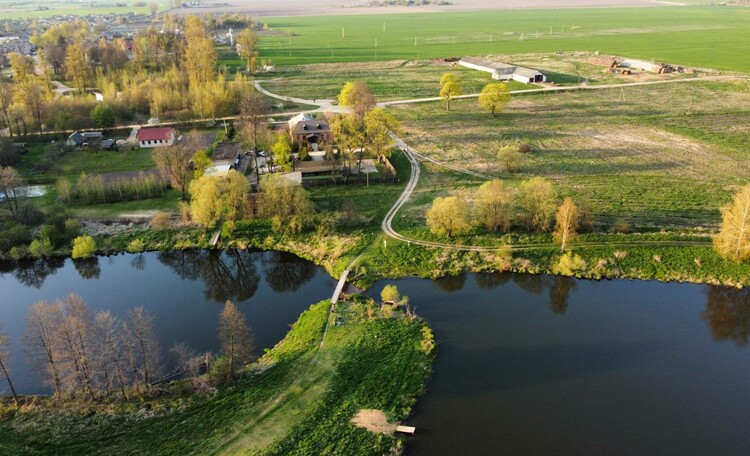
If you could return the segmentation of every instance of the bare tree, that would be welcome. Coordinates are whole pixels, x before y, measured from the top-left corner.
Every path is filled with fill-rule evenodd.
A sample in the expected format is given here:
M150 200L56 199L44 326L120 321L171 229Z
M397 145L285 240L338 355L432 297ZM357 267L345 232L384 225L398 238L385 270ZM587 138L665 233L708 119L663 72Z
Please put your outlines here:
M93 373L91 367L91 335L93 331L93 321L86 305L80 296L71 294L62 302L56 302L55 310L58 314L58 319L60 323L56 332L60 346L66 362L62 364L64 373L63 378L68 379L68 384L80 386L85 394L92 400L94 399ZM75 391L77 387L70 388Z
M0 83L0 113L2 116L4 122L8 128L9 132L9 136L13 136L12 122L10 116L10 108L13 103L13 86L9 83L3 80Z
M97 340L99 344L98 357L101 368L109 389L113 387L117 388L123 401L129 399L126 392L127 380L125 368L123 343L122 342L122 324L120 320L108 311L97 312L95 318L95 322L97 334Z
M11 380L8 368L8 363L10 354L9 347L9 338L3 331L2 323L0 323L0 372L7 382L11 391L16 407L18 407L18 396Z
M267 116L271 110L266 98L255 90L248 90L243 93L240 99L239 108L241 118L243 122L243 130L246 138L252 146L253 150L257 151L260 143L268 138Z
M239 367L251 360L253 345L251 330L244 317L237 308L231 301L227 301L221 314L219 320L219 326L218 330L222 353L228 358L230 367L230 375L233 376Z
M153 326L154 320L153 314L147 311L142 307L138 307L129 311L128 318L128 346L130 351L131 367L136 377L136 382L140 382L143 388L147 390L155 379L159 372L159 346Z
M192 386L196 387L195 380L199 373L201 364L203 363L204 357L203 355L198 355L195 349L185 343L175 343L170 349L177 359L179 369L187 376Z
M19 206L18 201L23 192L23 181L18 172L14 169L10 167L4 167L0 166L0 191L4 196L5 201L12 217L17 220L19 213Z
M197 135L191 132L185 135L171 146L155 148L153 154L153 158L160 173L166 178L168 178L173 188L180 191L182 200L186 199L188 182L192 173L189 164L193 156L198 148Z
M62 381L60 371L60 355L55 343L55 333L59 323L56 319L55 305L44 301L40 301L31 306L26 317L27 332L24 337L24 347L28 357L38 369L47 375L46 381L53 389L55 395L59 396L63 391Z

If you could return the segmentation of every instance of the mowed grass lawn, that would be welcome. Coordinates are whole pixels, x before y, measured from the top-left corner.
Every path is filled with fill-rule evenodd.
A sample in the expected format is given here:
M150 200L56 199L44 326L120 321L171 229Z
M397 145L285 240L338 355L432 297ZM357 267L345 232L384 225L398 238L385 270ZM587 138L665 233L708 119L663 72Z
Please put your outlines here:
M534 176L543 176L553 182L560 196L570 196L579 204L588 207L595 222L605 228L618 218L626 218L635 228L674 227L681 228L714 227L720 219L719 208L729 201L733 192L750 181L750 82L690 82L593 91L515 96L504 112L494 119L478 108L475 100L454 101L451 112L446 112L442 102L391 107L405 127L404 139L419 152L458 167L500 177L513 186ZM429 165L412 202L405 207L399 222L402 226L418 226L424 223L424 212L435 196L456 192L471 200L473 191L482 181ZM523 156L520 171L514 174L505 173L496 153L503 145L514 145L522 142L531 144L535 152Z
M418 60L452 56L567 51L596 51L638 58L662 60L681 65L727 70L750 71L750 36L747 25L750 20L750 9L731 7L690 7L617 8L528 10L314 17L293 17L271 18L267 21L274 31L261 37L260 56L269 59L276 65L363 61Z

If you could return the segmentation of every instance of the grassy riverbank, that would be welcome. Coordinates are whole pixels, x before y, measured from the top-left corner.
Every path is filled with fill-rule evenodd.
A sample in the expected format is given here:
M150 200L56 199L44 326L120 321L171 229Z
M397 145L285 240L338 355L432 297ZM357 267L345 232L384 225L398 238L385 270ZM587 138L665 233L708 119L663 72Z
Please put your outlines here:
M285 338L248 368L241 379L208 395L177 397L166 395L135 406L110 406L108 410L92 409L61 411L39 404L48 402L45 398L14 416L8 412L0 421L0 454L157 454L161 455L220 454L362 454L381 455L402 444L392 434L377 434L356 426L350 420L362 409L379 409L392 423L406 418L430 371L431 354L422 348L430 345L431 335L422 321L410 319L399 311L388 317L376 310L370 318L366 309L376 309L376 305L365 298L354 298L353 302L339 302L334 316L340 324L331 325L321 346L330 306L328 301L318 303L302 314Z

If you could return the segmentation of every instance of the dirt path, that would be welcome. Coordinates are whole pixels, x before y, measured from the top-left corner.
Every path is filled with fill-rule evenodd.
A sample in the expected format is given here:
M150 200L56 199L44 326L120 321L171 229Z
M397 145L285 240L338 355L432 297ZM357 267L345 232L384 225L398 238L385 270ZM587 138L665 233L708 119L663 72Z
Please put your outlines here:
M496 177L449 165L422 155L409 146L399 137L392 135L398 148L403 151L410 163L410 175L404 190L384 218L381 224L382 231L390 237L405 242L428 247L463 251L492 252L497 250L500 246L483 246L452 244L429 241L408 237L397 232L392 226L393 220L398 212L411 197L419 181L421 169L419 159L424 160L453 171L488 180ZM557 92L575 90L597 90L636 86L685 82L715 80L725 80L738 79L733 76L709 76L711 77L677 79L662 81L651 81L593 86L546 87L541 89L518 90L510 92L515 94L545 92ZM607 242L578 242L575 246L594 247L620 246L624 247L641 246L699 246L710 245L711 241L647 241ZM263 89L260 81L255 81L255 87L267 96L287 101L318 106L317 110L325 110L324 106L330 106L338 112L343 112L341 107L332 105L330 100L309 100L279 95ZM528 244L506 245L502 246L517 251L530 250L539 248L556 247L555 243L539 243L537 244ZM380 103L377 105L382 107L399 104L417 103L442 100L438 97L433 97ZM478 93L462 96L456 98L466 98L477 97ZM359 257L351 264L350 269L355 264Z
M707 81L728 80L742 79L736 76L706 76L704 77L688 78L664 80L635 82L614 84L592 85L583 85L550 87L546 86L534 89L526 89L509 91L512 94L527 94L557 92L585 90L599 90L642 86L664 84ZM441 97L426 97L422 98L390 101L378 103L378 106L383 107L398 105L429 102L442 101ZM479 93L462 95L452 98L457 99L477 98Z
M531 250L540 248L557 247L555 243L518 244L490 246L481 246L443 243L412 238L398 233L392 226L393 220L398 212L411 197L419 181L421 171L418 157L423 157L401 139L394 135L397 147L403 151L410 163L410 177L404 190L386 215L381 224L381 228L385 234L395 239L412 244L428 247L464 251L487 252L494 252L500 247L505 247L515 251ZM611 246L626 247L649 246L704 246L712 244L710 240L702 241L654 241L650 240L638 241L637 240L622 242L577 242L575 246L590 247L606 247ZM472 172L444 164L432 159L427 159L431 162L455 171L486 179L493 179L494 177Z

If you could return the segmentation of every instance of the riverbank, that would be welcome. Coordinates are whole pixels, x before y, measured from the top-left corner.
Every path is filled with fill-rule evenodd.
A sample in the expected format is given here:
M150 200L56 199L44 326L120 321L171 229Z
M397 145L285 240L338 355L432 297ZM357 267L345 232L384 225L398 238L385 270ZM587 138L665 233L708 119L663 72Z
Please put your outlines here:
M324 449L342 452L356 447L359 454L384 454L403 445L393 434L376 434L354 425L350 420L362 409L379 409L391 423L406 419L430 372L432 335L423 321L411 319L401 312L380 312L372 301L361 296L348 301L339 301L334 315L329 313L330 301L319 302L303 313L284 339L245 371L241 379L208 395L155 397L133 409L131 405L98 409L96 405L84 410L57 410L43 398L17 412L0 421L0 454L233 454L241 449L256 454L300 454L321 453ZM329 319L337 321L324 332Z
M428 246L397 240L368 229L354 229L326 232L318 231L292 235L275 233L267 220L239 221L232 231L225 229L216 246L209 246L214 231L193 227L132 229L119 234L95 236L99 255L111 255L155 251L177 251L193 249L244 249L277 250L291 253L320 265L336 279L359 256L349 281L364 290L380 279L398 279L406 277L436 278L468 272L508 272L561 275L595 280L610 279L630 279L696 283L740 287L750 286L750 264L733 262L722 258L713 250L710 236L697 234L687 235L675 233L592 234L580 236L567 254L560 251L549 234L501 239L511 244L483 245L479 250L463 250ZM44 259L23 258L15 261L17 267L33 266ZM57 255L70 255L68 251L60 250Z
M433 278L470 272L509 272L562 275L597 280L618 278L697 283L742 287L750 285L750 264L733 262L722 258L713 250L710 236L686 235L667 233L600 235L582 235L566 255L554 243L550 234L514 239L513 247L500 244L494 247L488 245L479 251L432 247L401 241L365 230L351 230L339 233L306 233L299 235L280 235L272 231L270 224L262 221L239 222L229 235L220 239L217 249L250 248L287 251L322 266L334 277L338 277L351 262L360 255L350 281L361 288L367 288L377 280L410 277ZM97 239L104 254L123 252L134 239L142 240L144 250L166 250L208 247L211 231L197 229L179 230L150 230Z

